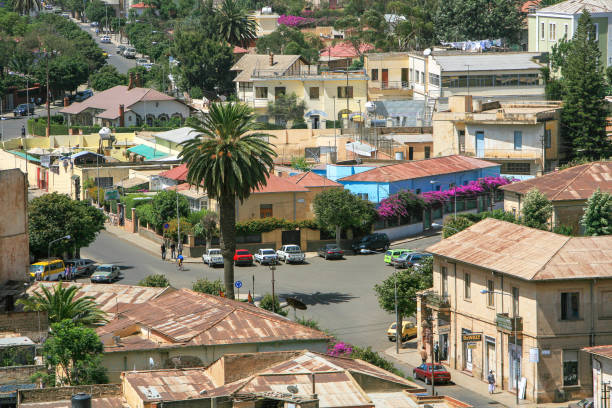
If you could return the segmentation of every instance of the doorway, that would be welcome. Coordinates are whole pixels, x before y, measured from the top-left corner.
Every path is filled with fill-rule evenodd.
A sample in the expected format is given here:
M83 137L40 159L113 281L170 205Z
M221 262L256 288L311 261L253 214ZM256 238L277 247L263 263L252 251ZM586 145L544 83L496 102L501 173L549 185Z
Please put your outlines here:
M509 369L510 377L509 381L510 385L510 389L516 389L517 385L517 377L520 382L521 374L521 358L522 346L521 344L515 345L514 343L510 343L508 349Z
M469 346L469 342L465 341L463 341L463 346L464 366L464 370L470 372L472 372L473 366L472 354L472 350ZM470 330L466 329L462 329L462 334L470 334L473 332Z
M320 127L320 119L319 115L313 115L311 116L312 124L312 129L319 129Z
M476 157L480 158L484 157L485 144L484 141L484 132L480 131L477 131L475 137L475 141Z
M444 361L448 360L448 333L444 333L444 334L439 335L439 350L440 355L439 359L440 361Z
M387 89L388 87L388 69L382 69L382 87L383 89Z
M485 370L486 375L491 371L495 372L496 366L495 340L496 339L491 337L487 336L485 337L486 345L486 351Z

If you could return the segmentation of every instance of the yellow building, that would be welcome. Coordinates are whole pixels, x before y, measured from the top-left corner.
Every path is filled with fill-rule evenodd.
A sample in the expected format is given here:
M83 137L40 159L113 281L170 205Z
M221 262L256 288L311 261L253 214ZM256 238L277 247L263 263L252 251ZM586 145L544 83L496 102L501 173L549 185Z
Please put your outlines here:
M298 55L264 55L246 54L230 69L238 72L235 80L238 99L253 108L261 121L281 123L277 118L270 117L268 113L268 104L273 102L280 96L295 93L298 99L304 101L306 105L305 117L309 126L314 129L325 128L327 120L338 119L347 121L351 113L365 112L367 99L367 76L364 70L338 72L322 71L315 65L308 65L306 61Z
M250 18L255 21L256 25L256 37L259 38L270 34L276 30L278 26L278 22L279 14L273 13L271 7L265 7L250 15Z
M410 54L407 52L390 52L386 53L368 53L364 54L364 68L369 76L368 93L370 100L395 99L412 98L413 94L409 78L409 62Z
M466 372L473 377L485 381L489 370L493 371L499 388L506 390L518 390L529 400L539 403L582 398L592 394L592 373L589 356L579 351L584 347L610 343L612 339L612 313L609 305L612 298L612 282L609 270L612 265L612 237L569 237L488 218L428 248L434 257L433 287L421 295L417 307L420 348L424 339L428 349L437 342L440 360L454 369Z

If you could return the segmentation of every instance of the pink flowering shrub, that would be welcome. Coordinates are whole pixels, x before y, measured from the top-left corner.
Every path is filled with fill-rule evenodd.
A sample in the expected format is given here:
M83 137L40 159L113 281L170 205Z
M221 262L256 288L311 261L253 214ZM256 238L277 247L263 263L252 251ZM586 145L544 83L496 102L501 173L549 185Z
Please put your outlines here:
M353 353L353 349L351 345L343 342L337 342L329 347L327 351L327 354L331 356L338 357L348 357Z
M278 24L287 26L291 27L295 27L301 25L302 25L308 22L308 19L303 17L291 15L284 15L284 14L279 16L278 21L277 19Z

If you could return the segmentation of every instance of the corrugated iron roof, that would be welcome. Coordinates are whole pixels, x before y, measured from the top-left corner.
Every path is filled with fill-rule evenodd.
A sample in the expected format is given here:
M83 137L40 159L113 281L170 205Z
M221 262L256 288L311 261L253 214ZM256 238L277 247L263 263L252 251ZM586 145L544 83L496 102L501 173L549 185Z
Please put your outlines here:
M607 358L612 359L612 345L600 345L602 346L587 347L582 349L582 351L583 351L600 356Z
M115 343L111 337L124 333L138 337L139 330L128 331L132 327L140 327L148 329L154 334L152 341L160 346L176 345L181 346L236 344L299 340L325 340L329 337L321 332L301 325L266 310L247 304L216 296L199 293L186 289L181 289L130 309L123 313L104 326L97 329L98 334L104 342L106 352L146 349L150 344L137 343L133 345L121 339L119 344Z
M124 406L123 402L121 397L107 397L105 398L93 398L91 401L91 408L123 408ZM53 401L34 403L23 403L19 404L19 408L72 408L71 401L69 400L60 400L58 401Z
M288 178L282 178L270 173L265 186L260 186L252 191L253 194L266 193L298 192L308 192L309 190L301 185L295 183L288 180Z
M180 181L185 181L187 178L188 169L186 164L182 164L169 170L163 172L158 175L162 177L169 179Z
M612 236L586 237L569 237L490 218L488 218L464 230L429 247L427 251L439 256L507 274L523 279L530 280L579 279L590 278L612 278Z
M84 283L66 282L61 282L62 287L76 286L80 288L75 297L76 300L84 296L91 296L102 311L107 313L106 318L110 320L114 317L116 312L122 312L129 309L133 306L143 304L175 289L168 287L164 288L117 284L105 285ZM35 292L40 293L43 286L51 289L59 283L52 282L36 282L26 290L29 295Z
M520 53L516 52L510 53L485 53L481 54L467 53L455 55L439 55L434 52L433 57L435 61L439 64L443 72L487 71L495 71L530 70L540 70L543 66L534 61L534 57L541 55L538 53Z
M589 11L589 13L604 13L612 11L612 1L608 0L569 0L536 10L536 14L545 13L579 14L585 9Z
M604 192L612 193L612 162L593 162L565 169L527 180L502 186L501 189L521 194L525 194L531 189L536 188L545 195L548 200L555 201L578 200L587 200L598 188Z
M287 177L287 181L288 180L296 184L307 188L310 187L343 187L343 185L311 171L309 171L301 174L297 174L293 176Z
M204 389L211 389L215 387L214 383L206 371L201 368L193 368L191 369L177 369L128 372L124 372L124 380L129 383L141 399L146 402L153 401L178 401L197 398L202 398L200 391Z
M356 181L379 182L392 182L446 174L484 168L499 166L499 164L470 157L455 155L447 156L383 166L356 174L342 178L338 181Z

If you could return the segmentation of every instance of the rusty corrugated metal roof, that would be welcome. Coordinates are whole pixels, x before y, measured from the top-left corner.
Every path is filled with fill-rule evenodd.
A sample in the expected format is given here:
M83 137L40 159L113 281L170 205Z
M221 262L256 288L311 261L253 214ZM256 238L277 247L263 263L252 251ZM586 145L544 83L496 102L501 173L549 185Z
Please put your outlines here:
M85 283L67 282L61 282L62 287L75 286L80 288L75 297L77 299L86 296L91 296L102 311L107 313L106 318L110 320L114 317L115 313L125 311L129 309L133 306L143 304L158 297L175 290L170 287L163 288L155 287L147 287L131 285L123 285L117 284L105 285ZM42 293L40 287L44 286L51 289L59 283L56 282L36 282L26 290L29 295L35 292Z
M108 397L104 398L93 398L91 401L91 408L121 408L125 407L129 408L128 406L123 404L121 397ZM58 401L53 401L34 403L25 403L19 404L19 408L72 408L71 401L69 400L60 400Z
M124 373L124 381L130 384L141 399L146 402L151 401L178 401L197 398L202 398L200 391L204 389L210 389L214 388L214 384L205 369L200 368L195 368L191 369L176 369L129 372Z
M490 218L488 218L426 249L436 255L529 280L579 279L590 278L612 278L612 236L584 237L569 237Z
M612 345L600 345L602 346L598 346L582 348L582 352L583 351L600 356L607 358L612 359Z
M110 340L118 334L128 336L142 336L140 328L149 329L153 335L145 337L160 345L184 345L188 346L254 343L300 340L326 340L330 337L319 331L306 327L268 311L251 305L216 296L199 293L186 289L181 289L125 311L106 325L97 329L99 335L104 342L106 352L131 350L133 347L130 343L121 341L119 345ZM143 350L143 342L133 346Z
M506 185L500 188L504 190L517 193L522 195L527 193L531 189L536 188L546 196L550 201L584 200L588 199L598 188L602 191L612 193L612 162L594 162L576 166L531 179Z

